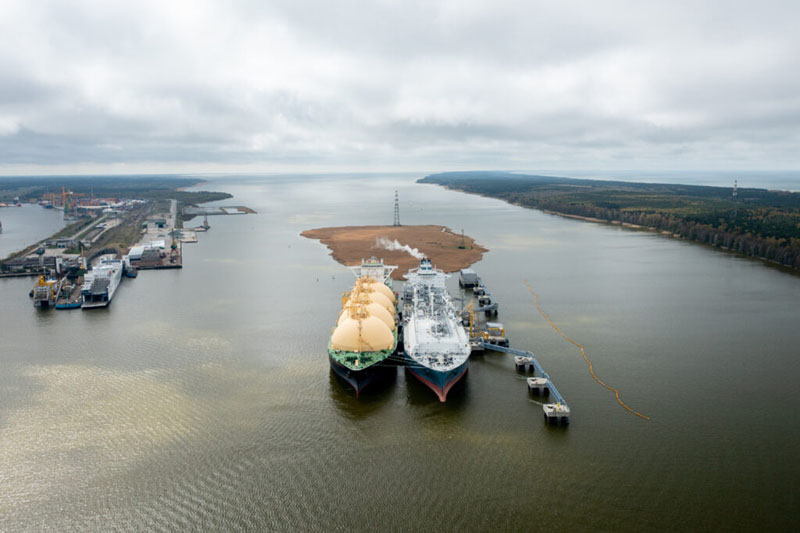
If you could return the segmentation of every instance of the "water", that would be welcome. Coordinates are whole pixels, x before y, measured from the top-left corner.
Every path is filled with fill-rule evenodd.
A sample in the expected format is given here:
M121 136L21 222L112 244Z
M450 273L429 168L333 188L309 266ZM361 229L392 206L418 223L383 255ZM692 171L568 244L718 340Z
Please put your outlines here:
M749 259L652 234L560 218L493 200L414 183L412 176L231 178L217 178L202 188L228 191L259 214L210 218L211 230L185 249L184 270L142 272L136 280L126 279L107 310L36 312L27 296L31 279L0 279L2 338L0 363L0 530L283 529L317 530L596 529L787 529L797 523L796 491L800 467L798 406L800 277ZM298 236L303 229L334 225L391 223L394 189L399 189L403 223L439 223L465 232L490 250L475 267L500 302L500 316L514 347L533 349L574 411L570 428L548 428L508 355L476 356L467 375L442 405L427 388L402 371L387 385L358 399L330 373L325 347L338 311L340 294L352 284L353 276L318 243ZM551 318L586 348L599 376L620 390L627 404L651 417L648 423L624 411L609 392L593 381L579 352L556 334L540 316L521 280L531 283Z
M30 204L24 204L20 207L0 208L0 221L3 225L3 231L0 235L0 258L4 258L13 253L19 251L36 242L52 235L65 226L62 211L54 209L45 209L39 206Z

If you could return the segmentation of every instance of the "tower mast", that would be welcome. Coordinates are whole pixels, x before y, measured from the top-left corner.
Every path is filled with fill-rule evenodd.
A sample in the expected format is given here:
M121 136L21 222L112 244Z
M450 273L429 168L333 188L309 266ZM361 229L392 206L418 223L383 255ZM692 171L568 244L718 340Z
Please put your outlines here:
M399 209L399 203L398 192L396 189L395 193L394 212L394 219L393 226L401 226L400 222Z

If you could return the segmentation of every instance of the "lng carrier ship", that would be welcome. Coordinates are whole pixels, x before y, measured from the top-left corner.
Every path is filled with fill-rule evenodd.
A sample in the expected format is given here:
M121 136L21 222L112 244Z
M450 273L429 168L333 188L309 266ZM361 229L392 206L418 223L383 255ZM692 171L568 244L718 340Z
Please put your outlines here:
M328 348L329 360L332 369L353 387L358 395L364 387L378 378L385 368L384 363L397 350L398 336L396 314L396 296L391 288L391 273L398 267L385 265L383 261L373 257L368 260L362 260L361 265L350 267L357 279L352 290L342 296L342 308L336 326L332 332Z
M430 259L422 258L419 268L410 270L405 276L406 280L403 299L403 342L407 368L416 377L435 392L441 402L445 402L448 392L464 375L468 369L471 346L466 332L448 294L445 283L449 275L432 266Z

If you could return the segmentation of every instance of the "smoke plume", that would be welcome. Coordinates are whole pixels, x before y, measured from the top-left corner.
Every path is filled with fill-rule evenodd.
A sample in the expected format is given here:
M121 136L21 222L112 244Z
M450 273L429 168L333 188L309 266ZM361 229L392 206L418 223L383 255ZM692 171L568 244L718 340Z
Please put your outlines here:
M412 256L418 259L422 259L426 256L416 248L412 248L408 245L400 244L396 239L392 241L384 237L380 237L376 239L376 247L381 247L387 250L396 250L405 251Z

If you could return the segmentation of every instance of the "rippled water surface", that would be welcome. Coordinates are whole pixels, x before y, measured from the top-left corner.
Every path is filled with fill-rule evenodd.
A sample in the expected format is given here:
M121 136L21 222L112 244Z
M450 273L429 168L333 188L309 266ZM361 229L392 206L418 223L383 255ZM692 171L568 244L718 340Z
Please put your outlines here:
M222 177L203 188L228 191L259 214L211 218L212 229L186 248L183 270L142 272L136 280L125 279L108 310L36 312L26 296L33 279L0 279L0 530L285 529L321 530L592 529L785 529L796 524L799 473L800 278L756 261L648 233L570 220L414 182L414 175L354 177ZM446 405L401 369L389 383L358 398L330 374L325 349L342 293L354 279L320 244L298 236L303 229L335 225L392 223L393 190L400 190L402 222L443 224L472 236L491 251L475 267L501 303L500 316L514 347L533 349L574 410L570 428L548 428L507 355L475 356L468 376L451 392ZM620 390L626 402L652 419L648 422L629 414L591 377L579 352L555 333L537 311L523 279L540 294L540 303L562 330L585 346L599 376Z

